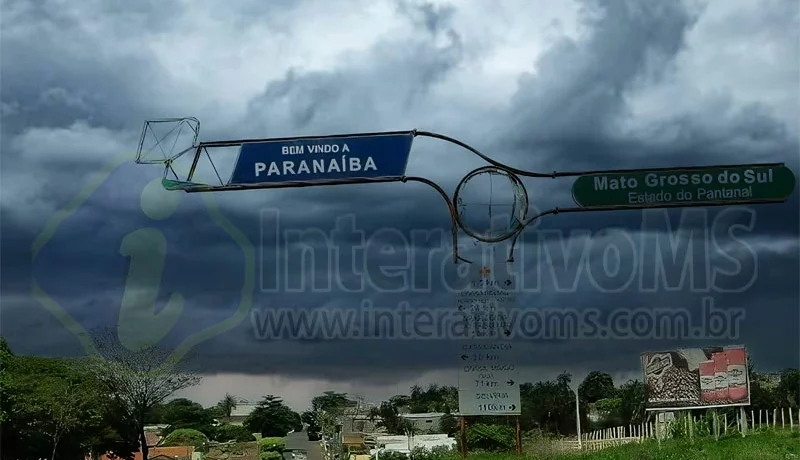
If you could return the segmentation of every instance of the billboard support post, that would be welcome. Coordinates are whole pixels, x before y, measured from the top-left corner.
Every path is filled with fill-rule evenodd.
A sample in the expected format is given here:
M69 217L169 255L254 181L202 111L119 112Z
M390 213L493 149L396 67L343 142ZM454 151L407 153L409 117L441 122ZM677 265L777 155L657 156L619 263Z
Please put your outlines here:
M719 441L720 433L720 426L719 413L716 408L712 408L712 417L713 429L715 441Z
M739 408L739 424L742 437L745 437L747 433L747 417L743 406Z

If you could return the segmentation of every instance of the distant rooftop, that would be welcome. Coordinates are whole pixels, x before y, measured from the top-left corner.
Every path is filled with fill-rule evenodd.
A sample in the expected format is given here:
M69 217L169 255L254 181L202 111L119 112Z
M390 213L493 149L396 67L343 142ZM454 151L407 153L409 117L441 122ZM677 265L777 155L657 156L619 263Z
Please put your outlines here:
M231 417L244 417L250 415L257 406L257 403L247 402L241 402L237 403L236 407L232 409L231 413Z
M445 413L435 412L428 413L410 413L400 414L401 417L406 418L435 418L442 417L446 415Z

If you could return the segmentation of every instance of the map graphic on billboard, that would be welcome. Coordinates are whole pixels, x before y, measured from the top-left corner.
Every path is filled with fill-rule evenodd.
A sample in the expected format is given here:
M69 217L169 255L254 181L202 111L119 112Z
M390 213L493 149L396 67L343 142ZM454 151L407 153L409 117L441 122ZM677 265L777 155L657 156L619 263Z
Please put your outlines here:
M746 350L744 346L727 346L725 347L691 348L659 352L646 352L641 355L647 394L646 410L679 409L750 405L750 392Z

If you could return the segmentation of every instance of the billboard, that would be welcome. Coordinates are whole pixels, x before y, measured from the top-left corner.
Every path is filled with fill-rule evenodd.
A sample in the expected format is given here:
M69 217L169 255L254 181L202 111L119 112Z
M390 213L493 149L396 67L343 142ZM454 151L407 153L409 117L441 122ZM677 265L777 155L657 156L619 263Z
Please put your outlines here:
M750 392L746 350L744 346L735 346L679 349L674 351L646 352L641 355L647 399L646 410L686 409L731 406L744 406L750 404Z

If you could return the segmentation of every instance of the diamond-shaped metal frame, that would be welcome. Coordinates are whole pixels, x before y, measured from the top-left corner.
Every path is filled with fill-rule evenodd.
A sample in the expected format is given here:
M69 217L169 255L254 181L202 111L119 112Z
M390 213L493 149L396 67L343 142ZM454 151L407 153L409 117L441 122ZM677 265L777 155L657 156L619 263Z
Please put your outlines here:
M161 164L168 165L173 161L189 151L196 149L200 126L199 119L192 117L186 117L182 118L165 118L145 121L137 151L136 160L136 164ZM178 152L174 152L175 147L181 133L185 129L191 130L193 134L191 146L185 148ZM153 125L172 122L175 126L160 138L158 136L153 128ZM175 137L175 142L165 150L162 142L177 130ZM149 132L156 141L154 146L146 150L144 145ZM163 157L155 159L147 159L150 153L154 151L157 147L161 152Z

